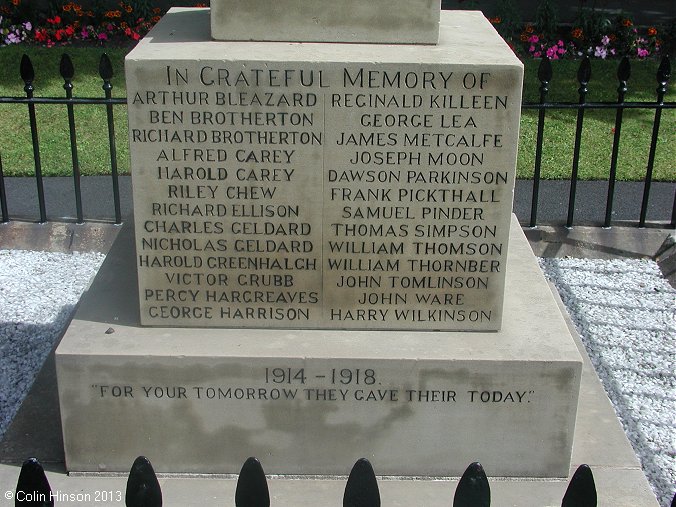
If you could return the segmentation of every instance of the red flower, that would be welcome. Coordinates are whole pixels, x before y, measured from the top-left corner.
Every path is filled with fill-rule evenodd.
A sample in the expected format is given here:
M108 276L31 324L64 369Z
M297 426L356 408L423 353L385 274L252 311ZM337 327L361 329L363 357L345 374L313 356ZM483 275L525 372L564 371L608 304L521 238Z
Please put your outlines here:
M75 32L73 26L69 25L68 25L65 30L66 36L67 34L70 38Z

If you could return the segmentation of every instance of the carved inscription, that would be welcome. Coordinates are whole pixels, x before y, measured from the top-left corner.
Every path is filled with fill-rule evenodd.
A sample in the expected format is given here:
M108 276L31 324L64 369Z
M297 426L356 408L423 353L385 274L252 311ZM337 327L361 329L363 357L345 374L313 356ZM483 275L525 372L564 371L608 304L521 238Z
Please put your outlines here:
M461 382L456 385L439 379L431 385L426 382L424 386L399 385L394 379L379 374L376 368L337 367L324 369L271 366L256 371L256 376L246 381L220 384L198 385L180 385L168 384L146 385L92 384L90 388L95 399L189 400L229 402L248 401L279 402L293 401L306 402L333 402L382 403L390 405L404 404L487 405L509 408L530 404L537 399L535 390L523 388L480 388Z
M517 75L499 69L435 65L295 64L291 63L191 62L183 66L165 62L152 62L154 67L135 70L144 75L130 89L130 135L134 181L137 250L142 322L147 325L383 329L499 329L514 172L514 162L520 100L511 94Z

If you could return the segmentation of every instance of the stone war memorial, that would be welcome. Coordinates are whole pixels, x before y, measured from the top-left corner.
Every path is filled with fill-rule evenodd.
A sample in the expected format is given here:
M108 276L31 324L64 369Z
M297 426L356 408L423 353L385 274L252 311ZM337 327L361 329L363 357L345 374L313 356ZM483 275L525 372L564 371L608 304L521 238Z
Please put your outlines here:
M124 471L138 454L148 455L157 471L183 473L237 473L247 456L258 456L269 474L344 475L357 458L367 457L381 474L400 476L459 476L470 462L480 461L493 475L511 477L565 477L569 473L582 361L562 315L512 212L523 73L523 66L481 13L472 11L441 12L438 0L330 2L213 0L211 9L173 8L125 59L135 223L126 224L57 350L56 360L67 469L71 471Z

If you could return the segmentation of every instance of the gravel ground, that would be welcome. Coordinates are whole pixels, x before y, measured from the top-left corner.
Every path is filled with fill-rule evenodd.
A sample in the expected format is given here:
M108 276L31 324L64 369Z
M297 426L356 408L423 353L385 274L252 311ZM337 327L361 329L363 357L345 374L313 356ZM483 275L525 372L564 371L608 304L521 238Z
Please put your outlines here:
M575 324L590 357L649 481L661 505L667 507L671 504L676 484L676 292L665 280L655 262L644 260L599 260L563 258L559 259L541 259L540 263L546 275L556 286Z
M0 250L0 439L4 433L30 388L38 372L64 328L81 295L98 269L105 256L98 253L72 254L9 250Z
M571 316L649 480L662 506L668 507L674 494L676 473L676 293L662 277L657 265L653 261L631 260L541 259L541 265L547 276L555 283ZM66 324L80 296L105 257L99 253L70 254L7 250L0 251L0 439L13 418L40 368Z

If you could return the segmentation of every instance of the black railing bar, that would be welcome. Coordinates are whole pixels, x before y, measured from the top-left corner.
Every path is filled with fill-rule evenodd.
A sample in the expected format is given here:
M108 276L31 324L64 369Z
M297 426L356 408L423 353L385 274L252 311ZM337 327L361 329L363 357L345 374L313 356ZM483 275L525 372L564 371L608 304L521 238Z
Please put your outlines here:
M35 103L27 102L28 109L34 159L35 174L37 189L38 201L40 216L40 223L44 223L47 221L44 189L42 174L36 114L35 107ZM35 74L33 66L28 56L24 54L20 64L20 75L25 84L24 89L27 99L32 99L34 91L33 82Z
M538 115L537 137L533 183L531 201L531 212L530 227L536 227L537 223L537 212L539 197L539 190L541 175L542 152L544 136L545 109L540 109ZM541 83L540 90L540 104L544 104L549 90L548 85L552 75L552 70L549 58L544 57L539 66L538 71L538 77Z
M2 218L2 223L6 223L9 222L8 206L7 205L5 183L4 176L4 172L2 162L2 157L0 154L0 207Z
M617 102L589 102L582 104L566 102L550 102L545 104L533 103L522 103L522 109L616 109L620 107ZM624 109L676 109L676 102L666 102L662 104L654 102L625 102L620 106Z
M531 199L531 209L530 222L529 226L532 228L537 226L537 215L539 200L539 192L541 177L541 167L543 142L544 122L545 110L543 109L539 111L538 125L536 147L535 163L534 170L533 183Z
M644 189L639 222L639 227L644 227L647 214L649 197L653 174L654 164L659 132L662 110L656 107L654 118L651 142L644 185ZM656 99L656 103L662 103L668 88L668 82L671 72L670 62L668 58L663 57L657 72L656 77L658 85L656 90L657 94Z
M577 117L575 134L575 138L570 186L566 227L572 227L574 214L579 165L582 137L582 133L584 122L584 108L577 109ZM588 92L587 85L591 77L591 66L589 58L586 57L581 63L577 73L577 79L580 85L578 90L579 96L579 104L583 106L586 102L586 96Z
M608 185L605 218L603 227L608 228L611 226L612 212L617 174L617 167L619 151L619 147L621 136L621 130L623 119L623 108L618 108L616 114L611 159L611 163L608 180Z
M650 146L646 174L644 181L644 188L640 214L639 223L639 227L644 227L645 225L652 180L653 171L660 125L661 116L661 112L659 109L655 111L655 115L652 132L651 144Z
M604 225L605 228L609 228L611 224L613 202L614 198L619 150L619 145L621 137L621 131L624 107L622 107L625 95L628 90L627 82L631 73L629 59L625 56L622 60L618 68L617 74L619 85L617 90L618 94L617 102L618 106L616 114L609 177Z
M66 104L68 117L73 177L77 219L78 224L84 223L83 214L80 167L78 158L76 129L73 103ZM72 96L73 86L72 80L74 73L72 62L67 54L63 54L60 64L60 73L64 80L63 87L66 93L66 98L71 100Z
M27 103L38 104L94 104L103 105L110 104L121 105L127 103L127 97L117 98L75 98L41 97L26 98L24 97L0 97L0 102L5 104L10 103L23 104Z
M105 52L100 58L99 67L99 74L103 81L102 90L103 88L107 100L106 105L107 121L111 166L115 214L115 224L120 225L122 222L121 213L120 194L117 161L114 118L113 114L112 91L113 86L111 82L113 75L112 65L108 56Z
M674 198L672 210L672 216L670 226L670 228L676 228L676 191L674 194Z

